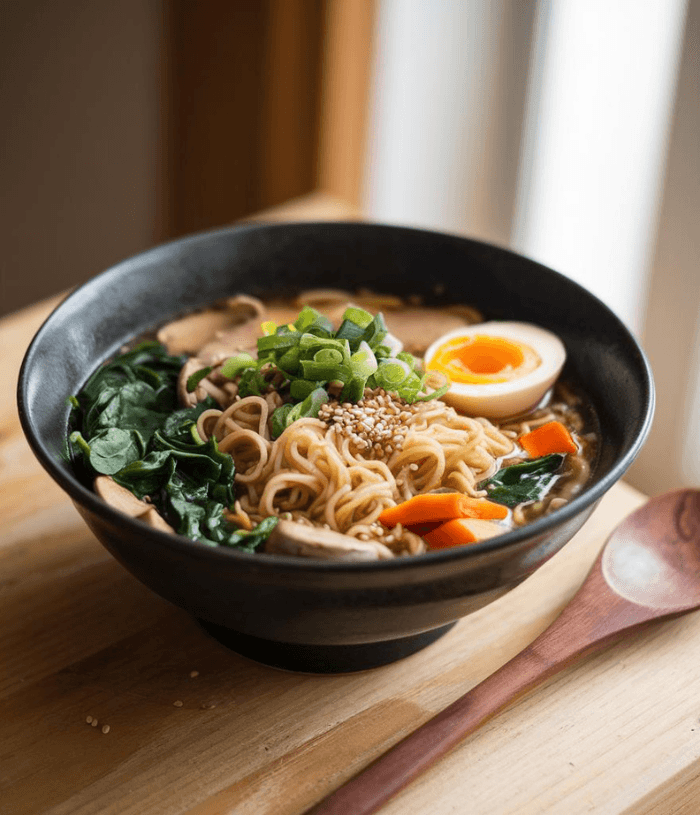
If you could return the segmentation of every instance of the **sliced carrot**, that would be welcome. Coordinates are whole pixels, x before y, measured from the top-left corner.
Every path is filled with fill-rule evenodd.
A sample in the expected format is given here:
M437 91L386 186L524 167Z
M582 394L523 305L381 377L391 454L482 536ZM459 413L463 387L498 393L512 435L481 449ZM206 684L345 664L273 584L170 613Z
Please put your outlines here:
M488 519L504 519L509 512L505 506L491 502L482 498L472 498L459 493L427 493L415 496L407 501L384 510L379 517L379 522L390 528L400 524L410 529L413 525L430 524L466 517Z
M423 536L431 550L449 548L456 546L471 544L506 532L504 527L487 520L466 518L459 518L447 522L437 527Z
M554 453L569 453L574 454L578 452L578 448L567 428L561 423L557 421L552 421L544 424L519 438L518 440L523 449L533 458L540 457Z
M464 517L467 497L460 493L428 493L426 494L418 495L393 507L386 508L379 516L379 522L388 527L393 527L400 523L405 526L440 521L445 521L458 517Z

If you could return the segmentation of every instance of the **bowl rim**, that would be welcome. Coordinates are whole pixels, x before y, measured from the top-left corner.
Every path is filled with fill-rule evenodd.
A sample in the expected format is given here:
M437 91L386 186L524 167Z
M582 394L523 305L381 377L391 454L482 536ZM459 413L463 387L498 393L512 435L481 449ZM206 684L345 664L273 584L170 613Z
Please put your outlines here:
M49 314L36 332L23 357L17 384L17 405L21 427L33 453L49 475L74 502L114 525L126 524L158 546L179 550L190 556L211 557L253 566L258 570L280 569L295 573L368 573L413 570L431 566L441 566L518 546L528 539L538 537L566 523L601 498L625 473L646 440L652 423L655 406L655 388L650 364L639 343L619 317L596 295L572 279L526 256L505 247L453 233L380 222L336 221L294 221L279 223L244 223L201 231L164 242L124 259L92 277L72 290ZM581 492L564 506L524 526L474 544L410 556L370 562L327 561L268 553L251 553L223 546L209 546L180 535L162 531L116 510L59 465L43 444L27 407L27 391L35 356L44 336L63 310L68 309L87 292L100 286L109 278L125 273L127 269L169 249L194 247L203 242L240 232L286 230L297 228L325 229L337 227L425 234L491 249L503 256L524 260L547 273L563 278L584 296L593 300L615 322L636 356L644 375L644 406L642 419L633 442L627 451L599 481Z

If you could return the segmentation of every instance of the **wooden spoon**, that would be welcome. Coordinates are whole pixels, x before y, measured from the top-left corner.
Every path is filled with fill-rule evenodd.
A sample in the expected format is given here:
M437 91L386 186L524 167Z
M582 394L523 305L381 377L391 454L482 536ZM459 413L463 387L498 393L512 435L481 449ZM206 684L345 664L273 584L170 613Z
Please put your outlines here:
M582 586L557 619L532 643L497 671L430 720L310 811L314 815L368 815L375 812L391 797L516 697L556 673L577 657L598 651L611 642L652 622L686 613L700 607L700 490L680 490L652 499L625 519L610 536Z

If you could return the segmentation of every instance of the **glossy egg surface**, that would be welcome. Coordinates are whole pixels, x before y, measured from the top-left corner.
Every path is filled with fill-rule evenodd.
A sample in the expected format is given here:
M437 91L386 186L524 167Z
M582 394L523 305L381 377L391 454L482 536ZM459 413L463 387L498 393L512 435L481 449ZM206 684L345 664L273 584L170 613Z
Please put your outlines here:
M453 385L442 399L466 415L498 419L516 415L535 407L551 387L561 371L566 358L566 350L560 339L553 333L533 324L521 322L491 321L456 329L442 336L429 347L424 358L426 370L433 370L448 375Z

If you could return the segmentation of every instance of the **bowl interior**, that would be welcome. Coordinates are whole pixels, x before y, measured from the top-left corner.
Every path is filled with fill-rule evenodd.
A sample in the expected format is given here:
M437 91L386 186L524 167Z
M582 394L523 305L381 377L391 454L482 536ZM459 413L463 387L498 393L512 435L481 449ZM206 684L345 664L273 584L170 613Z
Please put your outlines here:
M566 277L508 251L463 238L424 231L379 225L325 223L243 226L197 235L155 248L106 271L77 290L47 319L26 355L19 381L19 409L25 432L40 461L76 501L86 500L86 489L77 481L67 456L65 439L68 414L67 398L78 391L92 371L128 341L175 316L236 293L279 297L315 287L363 288L402 295L420 294L427 304L465 303L476 306L487 318L531 321L558 334L567 346L568 358L564 375L585 390L596 410L602 438L600 454L588 489L560 513L572 515L599 498L627 469L647 434L653 411L653 384L645 356L624 326L602 302ZM537 529L549 522L542 518Z

